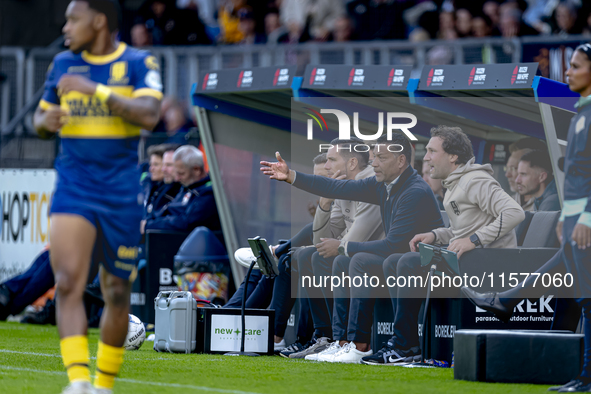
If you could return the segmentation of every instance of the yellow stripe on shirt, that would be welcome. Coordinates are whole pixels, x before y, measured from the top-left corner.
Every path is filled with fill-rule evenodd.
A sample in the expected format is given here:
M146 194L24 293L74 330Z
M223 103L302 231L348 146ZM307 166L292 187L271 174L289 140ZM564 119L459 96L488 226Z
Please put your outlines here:
M70 114L68 121L62 128L60 136L66 138L126 138L135 137L140 135L140 127L126 122L120 117L112 115L106 103L102 102L96 95L90 96L73 91L60 97L61 107ZM133 90L133 86L108 86L115 93L125 97L131 97Z
M157 98L159 100L161 100L163 96L162 92L149 88L143 88L133 91L132 96L133 98L145 96L149 96Z

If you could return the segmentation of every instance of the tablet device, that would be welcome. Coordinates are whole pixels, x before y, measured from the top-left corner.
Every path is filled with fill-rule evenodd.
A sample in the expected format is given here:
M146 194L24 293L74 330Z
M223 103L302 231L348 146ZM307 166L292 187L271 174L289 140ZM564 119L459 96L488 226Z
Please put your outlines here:
M457 254L446 249L420 242L418 243L421 262L421 266L426 266L436 262L437 266L437 273L440 274L445 270L449 274L460 275L459 264Z
M262 273L266 276L273 278L280 274L275 259L271 254L269 247L265 239L258 236L257 237L248 239L248 242L254 255L257 260L257 264Z

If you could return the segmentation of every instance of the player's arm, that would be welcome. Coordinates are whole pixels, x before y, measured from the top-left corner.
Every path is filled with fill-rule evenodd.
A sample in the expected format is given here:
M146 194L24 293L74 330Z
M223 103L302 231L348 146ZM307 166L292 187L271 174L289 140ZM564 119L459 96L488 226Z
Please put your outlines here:
M48 138L58 131L67 121L68 113L59 106L60 99L57 93L56 78L56 68L53 61L48 69L47 76L44 86L44 92L42 97L34 114L33 121L34 127L42 138Z
M37 108L34 114L33 121L34 127L42 138L47 138L51 136L51 133L56 133L67 121L68 113L59 106L42 101Z
M114 115L122 118L129 123L137 125L147 130L153 130L159 121L160 115L160 100L154 97L147 96L143 96L135 98L128 98L115 94L111 94L107 101L107 105Z
M157 97L143 96L133 98L129 98L118 95L105 86L92 81L84 76L78 75L63 75L58 84L58 90L63 96L71 91L76 91L88 95L95 95L105 102L114 115L120 117L126 122L137 125L148 130L152 130L159 121L160 101Z

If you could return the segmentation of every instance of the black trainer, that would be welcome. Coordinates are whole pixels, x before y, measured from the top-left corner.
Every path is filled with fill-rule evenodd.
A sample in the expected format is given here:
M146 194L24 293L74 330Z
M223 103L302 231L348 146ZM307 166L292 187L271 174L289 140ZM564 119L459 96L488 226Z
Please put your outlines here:
M555 387L551 387L548 391L567 392L589 392L591 389L591 379L579 377L575 379L562 386Z
M579 380L578 379L574 379L563 385L557 386L553 386L549 388L548 387L548 391L557 391L563 388L567 388L572 386L576 384Z
M287 358L289 358L290 355L298 352L304 350L304 345L297 341L287 347L278 354L281 356Z
M0 284L0 321L4 321L10 314L9 305L10 307L11 297L11 293L7 286L4 284Z
M56 315L55 300L47 300L45 307L41 311L31 314L26 315L21 321L21 323L28 324L34 324L45 325L47 324L56 325Z
M395 349L393 341L389 341L378 351L370 356L363 357L359 363L370 365L395 365L405 363L419 362L421 358L421 352L419 347L414 347L407 350Z

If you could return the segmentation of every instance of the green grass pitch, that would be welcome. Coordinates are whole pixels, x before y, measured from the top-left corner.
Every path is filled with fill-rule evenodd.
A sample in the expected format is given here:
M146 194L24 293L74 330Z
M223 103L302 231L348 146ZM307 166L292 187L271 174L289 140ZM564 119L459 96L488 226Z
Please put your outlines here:
M216 393L235 394L258 393L476 393L546 393L547 386L463 382L453 380L453 369L412 369L401 367L333 364L284 359L280 357L229 357L220 355L174 354L157 353L151 349L152 343L146 341L140 350L126 352L125 361L115 387L115 393L162 394ZM0 393L60 393L68 381L59 354L59 344L57 330L55 326L34 326L15 323L0 323ZM93 329L89 333L91 364L91 375L94 370L99 330Z

